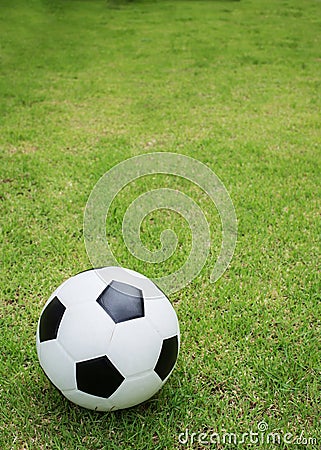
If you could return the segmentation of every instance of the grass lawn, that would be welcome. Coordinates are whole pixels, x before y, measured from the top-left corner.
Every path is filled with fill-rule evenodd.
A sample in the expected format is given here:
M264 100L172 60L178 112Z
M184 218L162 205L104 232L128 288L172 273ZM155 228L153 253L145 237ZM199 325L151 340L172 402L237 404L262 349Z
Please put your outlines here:
M81 450L213 448L232 448L223 442L223 431L238 434L258 431L258 422L266 422L269 432L291 433L293 445L266 443L266 435L251 448L317 448L321 445L320 414L321 343L320 300L321 57L320 46L321 2L316 0L168 1L2 0L0 7L0 117L2 244L0 366L1 397L0 420L0 450L44 449ZM211 256L198 278L170 299L178 314L181 330L181 353L175 370L165 387L147 403L132 409L108 414L87 411L68 402L49 384L38 363L35 345L36 325L41 309L52 291L68 277L90 267L83 240L83 214L88 196L99 178L114 165L130 156L157 151L183 153L207 164L223 181L233 201L238 219L238 242L231 266L214 285L208 279L221 243L219 216L204 193L192 184L169 175L152 176L132 183L115 199L112 216L107 219L107 231L119 263L154 277L180 267L190 251L191 237L187 224L176 213L159 211L144 221L142 241L153 250L159 247L159 233L168 226L178 232L178 253L163 265L144 264L129 254L121 237L123 213L138 194L157 187L178 188L197 201L210 222L213 238ZM190 433L218 433L221 444L180 443L178 437L187 427ZM297 435L314 441L296 441ZM247 444L233 444L233 448L245 448Z

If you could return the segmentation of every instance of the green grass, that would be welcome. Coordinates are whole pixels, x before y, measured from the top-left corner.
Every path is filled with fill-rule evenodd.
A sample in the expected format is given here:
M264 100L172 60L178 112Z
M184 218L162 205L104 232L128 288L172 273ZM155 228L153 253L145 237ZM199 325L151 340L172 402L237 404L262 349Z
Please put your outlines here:
M321 62L320 47L321 3L315 0L169 1L93 1L31 0L27 2L2 0L0 8L1 179L0 188L2 212L1 237L3 259L1 281L1 367L0 449L182 449L177 436L187 428L192 432L257 432L257 423L265 419L269 430L316 437L321 444L320 421L320 186L321 158L320 107ZM120 235L123 213L138 193L161 186L181 189L197 201L210 219L213 236L212 257L197 280L170 298L180 319L182 345L177 367L163 390L145 405L111 414L92 413L69 403L50 385L38 365L35 346L35 330L40 311L52 291L69 276L90 267L83 240L82 227L84 207L94 185L109 168L130 156L157 151L169 151L189 155L207 164L222 179L234 202L239 228L237 248L230 268L214 286L208 279L220 245L219 220L206 195L187 182L167 176L149 177L126 188L114 204L113 217L108 218L108 232L119 262L152 277L180 267L190 250L191 238L188 227L176 214L159 212L143 223L143 241L153 249L158 248L160 231L169 226L177 231L180 245L178 255L163 266L143 265L128 253ZM307 445L292 444L289 448L317 448L317 444ZM196 442L192 448L211 448ZM275 448L270 444L262 444L259 448Z

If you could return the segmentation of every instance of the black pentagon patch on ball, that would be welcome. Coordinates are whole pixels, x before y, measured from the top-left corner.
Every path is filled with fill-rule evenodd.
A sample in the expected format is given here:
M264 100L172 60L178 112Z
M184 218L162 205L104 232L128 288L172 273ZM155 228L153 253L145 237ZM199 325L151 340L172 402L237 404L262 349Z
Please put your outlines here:
M108 313L115 323L118 323L137 318L144 317L144 304L142 291L136 287L128 284L117 281L112 281L100 295L97 301L102 308Z
M40 342L56 339L58 332L59 326L63 316L66 308L60 301L57 297L54 297L52 301L47 305L42 313L40 320L39 327L39 336Z
M159 358L154 370L163 381L169 374L173 368L175 364L177 358L178 352L178 337L177 335L170 338L163 340L162 347Z
M92 395L105 398L109 398L118 388L124 380L123 376L106 356L102 356L85 361L76 362L76 375L77 387L79 390Z

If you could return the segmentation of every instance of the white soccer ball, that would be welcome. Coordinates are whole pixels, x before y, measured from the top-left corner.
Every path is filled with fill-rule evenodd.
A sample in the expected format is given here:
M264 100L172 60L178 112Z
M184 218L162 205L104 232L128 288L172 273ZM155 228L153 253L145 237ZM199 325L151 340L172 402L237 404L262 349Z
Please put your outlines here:
M134 271L118 267L104 267L106 268L88 270L68 279L50 297L41 314L38 324L36 340L38 357L42 368L50 380L66 398L83 407L100 411L118 410L136 405L150 398L164 385L173 369L178 355L180 339L177 316L170 302L161 290L149 279Z

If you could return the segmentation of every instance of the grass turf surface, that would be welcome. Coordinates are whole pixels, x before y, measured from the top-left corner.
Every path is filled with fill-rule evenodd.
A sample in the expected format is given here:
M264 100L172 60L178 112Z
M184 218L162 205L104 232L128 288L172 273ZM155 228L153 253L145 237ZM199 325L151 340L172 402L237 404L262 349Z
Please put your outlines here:
M257 430L258 422L265 420L270 431L317 438L320 445L320 163L320 32L321 3L317 1L142 1L122 2L33 0L26 2L1 1L1 103L1 186L3 271L1 281L1 369L0 449L173 449L185 447L178 442L178 434L188 429L192 432L240 433ZM148 403L126 411L100 415L69 404L46 380L36 360L35 332L38 316L49 294L66 278L89 267L82 236L83 213L87 198L99 177L115 164L131 156L154 151L172 151L192 156L207 164L221 178L233 199L239 223L238 245L230 268L214 286L208 280L220 244L219 219L205 195L182 180L161 176L134 183L117 198L107 227L118 262L151 276L180 267L192 242L187 225L173 213L166 214L166 224L177 230L180 244L178 255L162 268L140 263L127 252L120 236L123 212L140 191L165 185L182 190L199 202L211 222L213 236L212 258L196 280L171 298L180 320L182 339L181 353L176 369L164 389ZM143 241L152 248L157 248L165 214L158 212L143 224ZM291 448L316 448L316 444L292 444ZM259 448L274 448L271 444L261 443ZM193 448L211 447L194 442Z

